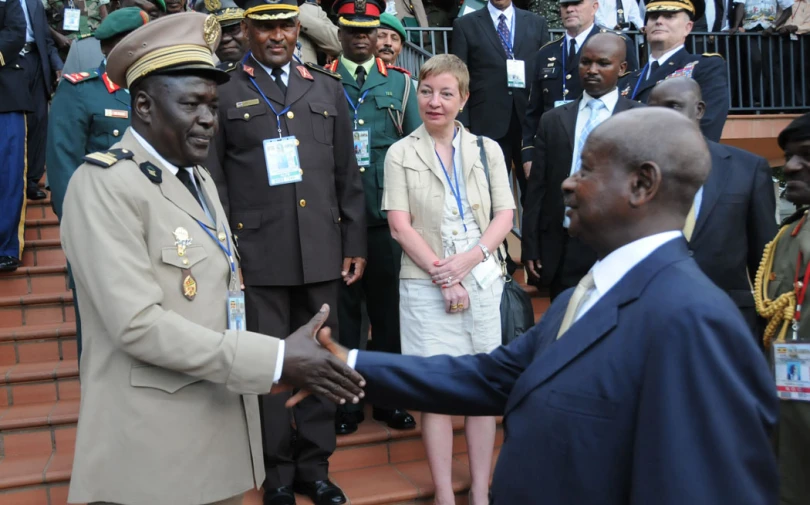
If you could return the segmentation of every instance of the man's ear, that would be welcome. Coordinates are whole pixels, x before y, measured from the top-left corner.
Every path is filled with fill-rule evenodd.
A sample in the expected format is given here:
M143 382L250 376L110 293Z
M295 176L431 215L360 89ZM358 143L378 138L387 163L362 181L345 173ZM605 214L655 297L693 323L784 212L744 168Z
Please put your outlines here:
M630 205L634 208L638 208L650 202L657 194L660 188L662 177L662 173L660 167L653 161L643 163L635 169L630 178Z
M149 126L153 121L152 115L154 104L154 100L144 89L139 89L132 99L132 106L133 112L140 122Z
M703 117L705 113L706 107L705 102L701 101L699 101L696 106L697 110L696 119L701 120Z

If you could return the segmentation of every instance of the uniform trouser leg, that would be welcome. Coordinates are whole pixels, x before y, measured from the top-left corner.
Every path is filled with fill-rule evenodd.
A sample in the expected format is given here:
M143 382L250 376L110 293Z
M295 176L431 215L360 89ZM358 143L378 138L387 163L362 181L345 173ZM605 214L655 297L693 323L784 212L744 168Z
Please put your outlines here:
M26 53L22 60L22 65L25 71L29 88L32 92L33 111L27 113L28 131L27 135L28 143L28 151L27 155L28 161L28 184L33 187L43 177L45 170L45 158L48 118L48 100L46 82L50 77L44 75L38 51Z
M334 423L335 405L320 397L310 396L291 410L283 406L290 394L260 395L260 404L266 477L264 488L269 489L292 485L295 480L309 481L326 479L328 474L328 460L336 446ZM336 304L339 281L287 287L263 286L248 286L246 292L247 329L284 339L295 330L309 321L317 312L323 303L328 303L332 309L326 323L333 330L333 338L339 338Z
M26 179L26 127L25 114L21 112L0 113L0 256L10 256L20 259L22 253L24 226Z
M513 166L517 177L518 184L520 191L520 204L522 208L524 203L527 184L521 161L521 152L522 130L519 118L516 111L513 109L510 121L509 129L506 136L496 140L503 151L507 172L511 171ZM506 260L511 273L514 268L509 252L508 241L504 240L504 245L507 257Z
M796 401L792 402L780 401L780 417L776 440L780 480L781 480L779 505L805 505L810 503L810 480L807 473L810 466L810 403Z

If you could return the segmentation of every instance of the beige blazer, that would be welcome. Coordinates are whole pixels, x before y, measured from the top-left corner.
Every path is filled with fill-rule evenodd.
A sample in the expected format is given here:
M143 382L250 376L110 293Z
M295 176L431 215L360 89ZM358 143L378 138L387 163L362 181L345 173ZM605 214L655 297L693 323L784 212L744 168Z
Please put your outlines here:
M146 163L161 164L146 152L128 130L114 147L134 152L133 160L122 160L107 168L85 163L74 174L67 189L61 226L62 244L72 269L82 314L81 401L74 460L68 500L72 503L111 502L132 505L198 505L225 499L261 485L264 474L257 394L268 392L272 386L279 340L251 332L227 330L226 300L231 270L226 255L195 219L204 222L215 237L229 229L212 177L198 166L195 170L202 192L216 224L210 223L199 203L174 174L162 169L162 183L152 182L146 175ZM197 283L196 297L191 302L182 294L182 268L189 268ZM173 232L183 226L193 241L179 257Z
M423 124L412 133L389 147L385 161L384 189L382 209L409 212L412 226L440 258L444 256L441 234L441 227L445 197L442 168L438 164L433 141ZM483 233L490 224L490 208L495 212L503 210L515 209L515 202L510 188L502 150L496 142L486 137L484 143L491 179L491 198L476 136L470 133L457 122L457 126L461 129L461 146L462 172L467 190L467 198L476 221ZM403 253L400 279L427 279L431 277Z
M338 28L328 17L325 11L319 5L308 2L304 2L299 8L299 20L301 24L301 31L299 37L301 48L299 56L304 63L311 63L318 64L317 51L319 50L330 56L338 56L342 50L338 35Z

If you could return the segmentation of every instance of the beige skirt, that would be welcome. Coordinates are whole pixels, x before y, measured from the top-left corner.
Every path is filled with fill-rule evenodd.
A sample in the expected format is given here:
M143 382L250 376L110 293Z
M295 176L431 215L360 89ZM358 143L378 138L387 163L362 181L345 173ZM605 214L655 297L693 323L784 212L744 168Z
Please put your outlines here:
M434 285L430 279L400 279L400 325L402 354L427 357L444 354L454 356L483 353L489 353L501 344L501 327L500 304L504 281L502 277L497 279L487 288L481 288L472 276L468 275L462 283L470 297L470 309L457 313L446 313L440 286Z

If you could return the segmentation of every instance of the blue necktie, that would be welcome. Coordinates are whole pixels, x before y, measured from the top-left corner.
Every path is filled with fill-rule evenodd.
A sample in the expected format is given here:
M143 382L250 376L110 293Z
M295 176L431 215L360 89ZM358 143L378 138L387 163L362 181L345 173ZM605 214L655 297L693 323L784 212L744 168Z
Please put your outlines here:
M600 115L600 111L606 108L605 104L599 99L592 99L586 104L586 108L590 109L590 114L586 123L577 140L574 153L573 152L575 163L570 175L573 175L581 169L581 155L586 141L591 131L595 128L604 120ZM563 227L568 228L570 221L567 215L564 218Z
M506 17L503 13L499 17L498 29L500 41L503 48L506 54L507 58L512 58L512 54L510 50L509 45L511 42L511 33L509 28L506 23Z

